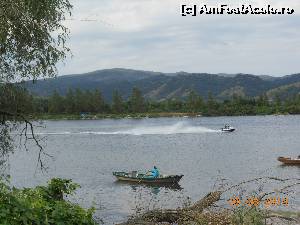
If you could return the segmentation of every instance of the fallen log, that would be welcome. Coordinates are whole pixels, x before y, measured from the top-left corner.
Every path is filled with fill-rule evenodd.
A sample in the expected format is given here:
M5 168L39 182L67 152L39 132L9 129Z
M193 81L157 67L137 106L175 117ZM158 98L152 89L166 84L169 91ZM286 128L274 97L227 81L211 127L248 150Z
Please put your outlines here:
M214 191L216 192L211 192L208 194L203 198L195 203L194 204L194 205L186 209L190 210L195 211L199 213L200 213L205 209L209 207L215 203L215 202L219 201L221 196L223 192L219 191Z
M149 211L143 214L132 219L130 219L126 222L118 225L155 225L159 223L163 224L164 223L175 223L181 220L185 220L189 219L189 220L193 221L195 215L198 215L203 212L203 210L211 206L216 202L220 200L222 193L221 191L215 191L217 192L212 192L206 195L205 197L198 201L196 203L189 207L176 209L154 210Z

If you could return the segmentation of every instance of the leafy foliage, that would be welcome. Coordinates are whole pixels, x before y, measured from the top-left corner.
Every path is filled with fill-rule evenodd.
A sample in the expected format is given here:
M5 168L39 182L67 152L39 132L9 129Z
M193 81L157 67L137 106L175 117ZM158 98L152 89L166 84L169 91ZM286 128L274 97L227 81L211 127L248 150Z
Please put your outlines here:
M163 112L180 113L194 113L209 116L218 116L257 115L280 114L300 114L300 95L295 95L284 101L279 99L271 100L264 94L256 98L251 98L241 97L234 95L230 100L219 101L210 93L208 93L208 98L206 101L194 91L191 91L185 100L177 99L169 99L162 101L148 101L144 99L140 90L134 87L131 95L127 101L123 100L120 94L116 91L113 92L113 100L111 104L105 102L99 90L84 92L77 88L75 92L70 89L66 96L61 96L55 91L49 98L33 97L32 110L32 114L78 114L82 112L95 114L99 113L104 114L114 114L159 113Z
M56 72L56 63L65 58L66 54L69 50L65 44L68 34L67 28L60 23L65 19L65 13L70 13L71 5L68 0L0 0L0 81L7 82L25 78L36 79L41 76L46 77L53 77Z
M15 86L11 84L2 84L0 87L0 158L1 158L0 162L0 166L7 153L12 151L14 147L12 143L11 131L16 129L16 126L20 123L20 119L21 119L19 115L24 114L28 114L33 112L33 97L23 88ZM16 121L13 124L12 121Z
M92 225L96 224L92 217L93 209L86 210L75 204L69 202L63 199L63 195L72 194L78 185L69 180L55 178L48 182L48 186L39 186L35 188L29 188L21 189L11 188L4 183L0 183L0 223L5 225L34 224L57 225L71 225L73 224Z
M32 111L33 103L33 97L29 94L27 90L19 86L16 86L12 84L3 84L0 88L0 107L1 111L4 111L8 113L15 114L27 114ZM0 121L4 122L9 115L0 114Z
M252 208L243 207L241 206L234 210L234 214L232 216L232 224L237 224L250 225L263 225L265 224L264 220L265 216L263 211L257 207L250 207Z
M65 19L66 14L69 14L72 7L68 0L0 0L0 151L1 163L9 151L13 150L11 131L16 129L18 125L24 124L24 128L20 129L27 139L27 129L31 134L31 139L34 140L39 148L41 154L43 148L39 144L34 134L32 124L27 116L34 111L33 106L33 102L39 109L40 107L25 90L12 84L13 82L31 79L35 80L40 77L53 77L56 73L56 63L65 58L69 50L65 44L68 34L68 30L62 23Z
M145 106L144 99L141 92L138 88L134 87L132 91L132 94L130 98L128 103L129 105L129 111L134 113L138 113L146 111L145 110Z
M119 93L118 91L114 91L113 94L112 106L111 106L113 114L114 113L120 113L124 112L124 103L122 97Z

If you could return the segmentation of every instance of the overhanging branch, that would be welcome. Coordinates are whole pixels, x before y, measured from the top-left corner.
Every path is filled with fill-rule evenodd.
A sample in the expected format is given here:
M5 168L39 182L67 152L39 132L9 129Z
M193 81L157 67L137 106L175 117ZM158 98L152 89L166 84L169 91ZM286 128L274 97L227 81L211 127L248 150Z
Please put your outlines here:
M34 132L34 126L32 122L28 119L21 113L17 112L13 113L1 110L0 111L0 115L2 115L2 123L3 125L5 121L12 120L17 121L15 122L25 123L25 125L20 134L21 138L24 134L25 138L25 148L26 146L27 140L33 140L38 148L39 149L38 156L38 163L42 170L45 170L46 168L41 157L43 156L41 155L45 155L49 157L53 157L52 156L46 153L43 148L39 141L40 141L37 137Z

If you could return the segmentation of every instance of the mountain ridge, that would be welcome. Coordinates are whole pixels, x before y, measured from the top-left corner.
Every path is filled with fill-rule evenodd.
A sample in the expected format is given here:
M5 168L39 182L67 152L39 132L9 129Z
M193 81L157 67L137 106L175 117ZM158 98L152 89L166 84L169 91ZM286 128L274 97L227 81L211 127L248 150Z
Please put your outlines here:
M169 98L185 98L190 90L194 90L200 95L206 98L209 92L220 99L226 99L232 97L233 94L244 96L255 97L264 94L273 89L279 88L281 86L285 86L285 91L284 96L288 96L287 94L289 85L300 82L300 73L288 75L281 77L274 77L269 75L235 74L229 74L221 73L217 74L205 73L189 73L185 72L169 73L119 68L99 70L81 74L62 75L56 78L50 78L43 80L37 80L34 84L28 81L23 84L29 91L37 95L44 96L50 96L55 90L64 96L68 89L74 89L78 88L84 90L92 90L97 89L101 90L104 98L109 101L111 100L113 91L117 89L126 100L130 95L133 87L138 87L146 98L156 100L163 100ZM296 94L294 89L293 94Z

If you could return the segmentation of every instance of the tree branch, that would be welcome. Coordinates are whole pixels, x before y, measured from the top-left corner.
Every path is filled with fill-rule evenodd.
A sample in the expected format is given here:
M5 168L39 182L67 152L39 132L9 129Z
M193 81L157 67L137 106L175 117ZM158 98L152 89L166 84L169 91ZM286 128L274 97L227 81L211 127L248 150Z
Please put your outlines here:
M28 150L26 146L27 142L27 140L33 140L38 148L39 149L38 156L38 163L41 169L44 170L46 169L42 160L42 155L46 155L48 157L52 157L52 156L46 153L43 148L34 132L34 126L32 122L30 121L21 113L16 112L16 113L7 112L7 111L0 110L0 115L1 115L8 118L2 120L12 119L16 121L17 122L23 122L26 124L25 125L20 134L20 137L25 136L25 143L24 143L26 150ZM31 136L30 138L28 135L28 130L29 128L29 133Z

